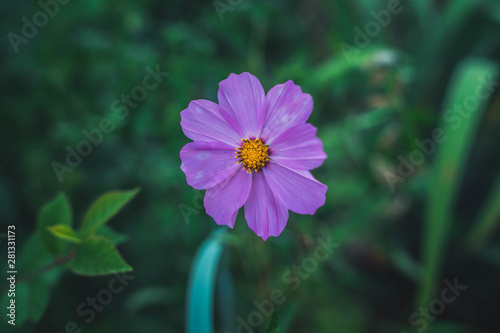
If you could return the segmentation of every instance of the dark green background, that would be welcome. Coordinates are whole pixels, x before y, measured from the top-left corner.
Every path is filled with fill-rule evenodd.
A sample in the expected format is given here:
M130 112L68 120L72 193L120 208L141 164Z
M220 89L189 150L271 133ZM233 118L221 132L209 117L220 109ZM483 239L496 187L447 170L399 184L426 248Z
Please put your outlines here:
M299 264L315 249L317 237L331 237L341 247L292 293L280 309L281 332L417 332L407 321L422 300L439 297L443 280L456 278L469 288L441 314L425 332L497 332L500 295L500 240L495 230L499 220L500 192L496 184L499 168L500 99L496 90L471 116L462 119L463 124L403 182L390 189L383 172L396 172L400 161L418 148L415 141L430 138L434 129L446 127L442 115L453 102L469 96L479 84L463 73L478 67L494 75L500 59L500 4L490 0L401 1L402 10L348 61L342 51L343 42L355 47L356 27L362 29L375 18L370 12L388 9L387 1L277 1L245 0L233 7L220 16L211 1L70 1L15 53L7 34L21 34L23 16L30 20L40 8L36 1L5 1L1 3L0 132L0 232L6 232L6 225L16 224L19 252L35 224L38 209L62 190L70 197L77 219L97 196L109 190L142 187L142 191L109 225L130 237L119 249L133 268L135 279L88 325L75 311L78 305L107 286L110 277L88 278L66 273L51 292L51 300L41 322L17 329L22 332L62 332L67 321L74 321L85 332L184 332L188 273L197 248L217 225L198 207L202 192L190 189L180 168L179 150L189 141L182 133L179 113L194 99L216 100L218 83L232 73L250 72L258 77L266 90L291 78L313 97L315 106L310 122L317 127L329 159L312 174L329 187L325 204L314 217L292 214L281 236L264 242L248 229L241 212L234 230L230 230L229 267L235 283L235 304L224 298L217 303L245 318L254 310L252 300L266 300L274 288L289 290L280 278L291 265ZM116 128L60 182L52 169L53 161L64 163L67 145L74 148L85 138L81 131L95 129L104 117L112 117ZM147 67L158 66L170 75L121 121L111 109L113 101L143 82ZM490 238L475 242L473 230L484 221L492 221L482 232ZM186 222L178 205L196 210ZM255 332L264 332L267 321ZM216 331L221 331L221 320L217 320ZM7 252L2 239L1 253Z

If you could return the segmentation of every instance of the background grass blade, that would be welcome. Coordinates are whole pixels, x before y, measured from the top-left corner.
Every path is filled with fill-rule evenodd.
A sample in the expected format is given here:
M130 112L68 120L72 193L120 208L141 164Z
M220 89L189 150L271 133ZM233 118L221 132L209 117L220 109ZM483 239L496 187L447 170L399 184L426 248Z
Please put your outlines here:
M498 181L489 199L480 213L477 223L467 239L467 245L474 250L480 249L493 234L494 231L499 227L500 221L500 181Z
M468 60L458 68L452 80L452 84L445 101L445 111L442 124L442 128L447 136L447 140L437 147L435 165L431 179L432 186L428 195L426 223L424 230L422 247L423 265L423 275L421 279L417 297L417 305L422 306L428 304L432 297L440 278L442 264L453 218L453 207L465 167L465 162L478 125L486 105L487 99L480 99L476 97L476 107L469 111L467 117L463 117L457 112L449 112L455 104L464 105L465 101L476 96L476 90L480 83L478 78L486 78L497 73L497 66L491 63L479 60Z
M266 333L279 333L279 328L278 313L278 309L276 309L273 313L270 323L266 331Z

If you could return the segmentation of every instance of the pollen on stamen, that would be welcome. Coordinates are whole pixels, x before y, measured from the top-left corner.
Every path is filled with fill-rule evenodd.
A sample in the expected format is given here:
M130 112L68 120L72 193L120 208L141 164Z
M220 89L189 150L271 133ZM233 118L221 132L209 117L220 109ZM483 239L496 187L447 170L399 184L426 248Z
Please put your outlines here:
M251 173L252 170L256 172L260 169L265 166L270 159L269 156L269 148L264 143L261 139L242 139L243 143L241 147L236 148L236 156L234 156L240 160L236 163L242 163L244 169L247 173Z

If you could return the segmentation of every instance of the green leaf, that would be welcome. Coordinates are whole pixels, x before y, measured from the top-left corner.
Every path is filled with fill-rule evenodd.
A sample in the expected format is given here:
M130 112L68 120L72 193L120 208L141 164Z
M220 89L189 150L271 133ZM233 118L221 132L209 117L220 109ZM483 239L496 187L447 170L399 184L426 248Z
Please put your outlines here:
M93 235L83 241L75 248L75 257L72 263L72 271L82 275L95 276L115 273L119 272L132 271L132 269L124 260L114 245L112 241L102 236Z
M58 224L47 228L53 235L61 239L76 243L80 243L81 241L80 237L77 234L70 226L62 224Z
M266 333L279 333L278 313L278 309L276 309L273 313L270 323L266 331Z
M66 242L55 237L47 228L56 225L63 225L72 226L72 213L70 203L65 194L61 192L57 197L42 207L38 217L38 230L42 243L49 253L55 255L59 255L63 253L67 244Z
M16 326L20 326L28 320L33 323L35 323L39 321L44 313L49 301L49 288L40 278L26 283L18 283L16 287L15 297L16 313Z
M20 249L19 248L18 253L16 256L16 266L23 267L23 274L29 274L52 261L53 257L48 253L46 249L43 245L41 239L37 233L31 233L27 238Z
M139 191L139 189L135 189L130 191L114 191L106 193L99 197L91 206L84 217L80 231L82 235L87 235L95 233L99 227L103 225L123 208Z
M215 292L217 274L224 247L224 229L217 229L211 235L200 247L193 262L188 283L187 298L187 322L186 324L188 333L214 333L213 316L213 306L215 302L214 296ZM232 306L230 303L226 306Z
M129 236L118 232L106 225L103 225L98 229L97 234L105 237L109 239L116 245L118 245L128 240Z
M466 118L454 112L453 117L459 117L460 121L447 121L444 117L441 127L446 135L446 140L437 147L435 164L431 179L431 185L427 199L426 225L424 226L423 245L423 273L419 288L417 300L417 306L423 306L429 304L441 278L441 269L444 258L453 217L453 211L456 198L466 164L468 153L486 106L487 98L480 99L476 98L476 107L469 111ZM453 79L453 84L448 92L445 107L447 113L454 108L454 105L463 105L465 100L471 97L477 96L476 90L479 84L478 78L494 76L499 72L495 64L479 60L468 60L458 69Z

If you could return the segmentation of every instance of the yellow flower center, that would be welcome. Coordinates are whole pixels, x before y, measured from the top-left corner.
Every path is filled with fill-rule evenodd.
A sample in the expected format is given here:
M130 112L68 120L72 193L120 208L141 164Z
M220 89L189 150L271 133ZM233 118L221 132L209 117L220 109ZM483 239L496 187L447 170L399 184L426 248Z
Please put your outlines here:
M243 143L241 147L236 149L236 157L240 160L236 163L242 163L244 167L243 170L247 169L247 173L253 171L257 172L260 168L264 167L269 160L269 148L265 145L261 139L242 139Z

